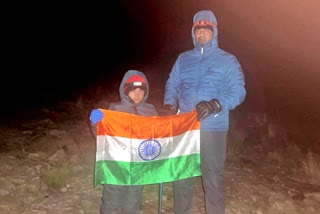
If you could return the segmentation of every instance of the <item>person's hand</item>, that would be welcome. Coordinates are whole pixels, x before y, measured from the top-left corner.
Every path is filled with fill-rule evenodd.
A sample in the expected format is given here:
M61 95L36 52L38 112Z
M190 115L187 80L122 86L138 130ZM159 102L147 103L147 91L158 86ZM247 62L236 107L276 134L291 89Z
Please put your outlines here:
M165 104L161 110L160 108L159 115L162 116L166 116L175 115L176 113L176 112L173 106L168 104L166 104L166 106Z
M94 125L102 120L104 116L104 114L101 110L97 109L95 109L91 111L90 116L90 120Z
M220 103L217 99L213 99L210 101L203 101L199 102L196 106L197 114L197 121L201 122L202 121L209 115L213 113L217 114L218 113L221 111L221 107Z

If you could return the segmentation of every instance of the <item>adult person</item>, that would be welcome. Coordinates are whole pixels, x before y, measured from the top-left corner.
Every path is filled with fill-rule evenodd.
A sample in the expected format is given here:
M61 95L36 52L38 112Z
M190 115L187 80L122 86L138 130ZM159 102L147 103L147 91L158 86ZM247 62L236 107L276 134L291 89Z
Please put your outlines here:
M119 90L121 101L109 104L108 110L112 110L145 116L154 116L158 115L156 109L153 105L146 102L149 94L149 84L147 78L142 72L135 70L129 70L125 73L120 85ZM127 186L103 184L102 200L100 208L100 214L139 214L142 198L143 186L137 185ZM96 124L103 119L103 112L98 109L91 110L90 119L92 124Z
M178 109L181 113L189 112L196 108L197 112L197 120L201 122L200 135L200 144L201 166L202 179L205 196L205 205L207 214L225 214L225 201L224 182L223 178L226 153L227 134L229 123L229 111L232 110L244 101L246 93L244 77L241 66L235 56L219 48L218 43L218 36L217 21L215 16L212 11L208 10L197 11L193 18L193 26L191 32L194 48L179 55L172 69L166 82L165 89L163 107L162 111L165 111L167 115L176 114ZM174 192L174 206L175 214L187 214L192 213L193 182L191 178L173 182Z

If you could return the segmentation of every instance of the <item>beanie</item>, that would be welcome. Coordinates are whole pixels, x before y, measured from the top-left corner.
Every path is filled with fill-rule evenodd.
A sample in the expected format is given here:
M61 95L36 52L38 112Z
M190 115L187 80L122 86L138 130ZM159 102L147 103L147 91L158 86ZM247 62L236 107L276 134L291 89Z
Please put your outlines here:
M145 93L147 89L146 82L146 81L142 76L138 75L134 75L130 77L126 80L126 81L123 89L125 94L128 95L129 92L136 89L137 88L139 88L145 91Z
M200 20L198 21L193 24L194 30L194 31L198 29L203 28L211 30L213 33L213 29L216 25L217 24L207 20Z

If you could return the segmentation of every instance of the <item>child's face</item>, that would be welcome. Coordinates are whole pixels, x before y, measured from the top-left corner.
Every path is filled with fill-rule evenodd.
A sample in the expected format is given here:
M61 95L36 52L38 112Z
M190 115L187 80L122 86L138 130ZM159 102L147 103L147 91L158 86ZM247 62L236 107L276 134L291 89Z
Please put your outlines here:
M144 97L145 92L143 92L145 91L139 88L137 88L133 90L128 93L128 95L134 102L136 104L140 103Z

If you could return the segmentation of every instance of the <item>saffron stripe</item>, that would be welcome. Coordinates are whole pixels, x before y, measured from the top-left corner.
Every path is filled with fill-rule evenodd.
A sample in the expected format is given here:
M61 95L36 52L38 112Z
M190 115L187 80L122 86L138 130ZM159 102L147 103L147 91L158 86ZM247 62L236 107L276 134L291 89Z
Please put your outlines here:
M196 111L191 112L183 114L171 116L151 116L147 117L115 111L100 109L104 114L104 119L99 123L97 130L97 135L103 135L107 134L110 136L116 136L128 138L143 139L147 139L152 138L154 139L172 136L175 135L180 135L187 131L200 129L200 122L196 122Z

